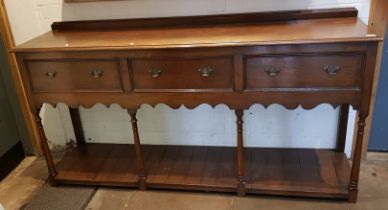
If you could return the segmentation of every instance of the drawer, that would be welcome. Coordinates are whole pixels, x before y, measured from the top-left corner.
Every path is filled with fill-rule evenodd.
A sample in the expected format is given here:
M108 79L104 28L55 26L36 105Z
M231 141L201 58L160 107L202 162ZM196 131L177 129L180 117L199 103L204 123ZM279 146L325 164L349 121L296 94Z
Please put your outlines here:
M233 87L233 62L231 58L159 58L155 59L136 59L132 61L133 81L134 90L143 91L162 91L209 90L231 90Z
M326 55L300 55L247 57L245 62L246 78L246 89L275 88L357 88L361 86L361 78L364 66L364 62L365 56L362 54L330 54Z
M122 92L122 89L120 73L120 66L118 60L80 60L60 60L50 61L52 60L36 61L32 60L26 61L27 70L29 71L31 86L33 92L64 92L68 91L81 92Z

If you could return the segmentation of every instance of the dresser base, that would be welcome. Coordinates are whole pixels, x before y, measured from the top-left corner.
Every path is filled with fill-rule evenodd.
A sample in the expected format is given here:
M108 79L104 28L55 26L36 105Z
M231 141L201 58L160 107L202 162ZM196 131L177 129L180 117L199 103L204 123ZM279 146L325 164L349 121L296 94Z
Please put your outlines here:
M330 150L302 149L246 148L245 153L246 168L245 185L247 194L260 194L294 196L332 198L347 199L349 195L350 166L345 154ZM237 192L236 165L236 149L232 147L182 146L144 145L142 148L147 172L146 187L160 189L175 189L226 192ZM139 187L139 178L136 167L135 152L133 145L104 144L87 144L68 151L64 157L56 166L58 173L55 178L58 184L78 184L110 186Z

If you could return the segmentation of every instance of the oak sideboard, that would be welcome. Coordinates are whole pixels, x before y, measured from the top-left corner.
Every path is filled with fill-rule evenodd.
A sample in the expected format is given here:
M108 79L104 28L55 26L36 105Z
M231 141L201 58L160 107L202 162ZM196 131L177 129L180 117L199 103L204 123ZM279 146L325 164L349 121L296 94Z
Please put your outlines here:
M53 30L12 49L16 54L21 75L31 111L35 116L40 132L41 144L46 160L51 184L79 184L136 187L142 190L150 188L234 192L239 195L258 194L316 197L346 199L350 202L356 202L357 198L361 154L365 123L369 111L377 48L380 38L367 33L367 26L357 18L357 10L350 8L339 9L288 11L224 15L115 20L55 22L52 26ZM300 107L311 109L320 104L327 103L340 108L337 148L331 149L247 148L243 141L243 111L253 104L268 106L275 103L280 104L289 109ZM183 105L191 109L203 103L213 106L224 104L236 112L236 147L160 145L142 145L137 125L136 112L142 104L156 105L160 103L176 108ZM118 104L129 111L135 143L123 145L86 143L78 110L78 106L91 107L99 102L106 105ZM44 103L52 104L63 103L69 105L77 139L77 146L70 149L57 164L53 160L38 112ZM352 163L350 164L344 152L349 105L358 111L357 131Z

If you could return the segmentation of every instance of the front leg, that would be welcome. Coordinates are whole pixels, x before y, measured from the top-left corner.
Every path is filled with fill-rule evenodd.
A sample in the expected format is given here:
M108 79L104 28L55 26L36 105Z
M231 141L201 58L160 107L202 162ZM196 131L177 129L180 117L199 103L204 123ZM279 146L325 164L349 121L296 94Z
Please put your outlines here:
M238 195L242 196L245 195L246 191L244 176L244 155L243 134L243 119L242 121L243 114L243 110L235 110L235 113L237 118L236 122L237 126L237 191Z
M57 174L57 171L56 171L54 162L52 157L51 152L49 148L48 141L43 128L42 120L39 114L40 112L40 110L38 109L35 114L35 118L39 132L40 142L43 153L45 157L46 162L48 169L49 174L48 178L51 185L54 186L57 184L55 178Z
M139 176L139 185L141 190L146 190L146 173L145 166L142 154L141 146L138 128L137 121L138 123L137 117L136 119L137 110L128 110L129 115L130 113L131 119L132 127L134 139L135 150L136 156L136 160Z

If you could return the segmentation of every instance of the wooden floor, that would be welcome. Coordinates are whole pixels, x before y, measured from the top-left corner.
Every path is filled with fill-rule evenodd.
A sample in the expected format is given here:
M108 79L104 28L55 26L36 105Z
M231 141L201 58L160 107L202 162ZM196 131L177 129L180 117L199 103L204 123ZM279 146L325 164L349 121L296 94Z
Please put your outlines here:
M247 192L254 194L270 194L295 195L315 197L326 197L347 198L350 172L350 167L345 155L329 150L295 149L245 148L245 155L245 176ZM194 190L236 192L236 149L232 147L183 146L143 145L142 150L147 172L147 188L187 189ZM137 186L138 178L136 169L134 147L130 145L98 144L87 144L87 146L81 146L68 152L62 160L58 163L56 180L61 183L89 184L121 186Z

